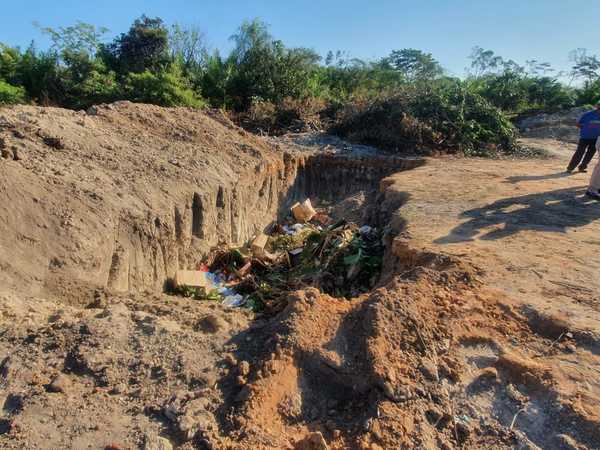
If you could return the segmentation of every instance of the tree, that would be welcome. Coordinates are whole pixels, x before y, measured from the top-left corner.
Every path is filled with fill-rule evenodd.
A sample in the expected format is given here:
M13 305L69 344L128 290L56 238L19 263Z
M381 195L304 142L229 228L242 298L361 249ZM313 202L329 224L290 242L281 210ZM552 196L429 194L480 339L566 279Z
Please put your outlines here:
M502 57L498 56L491 50L485 50L478 46L474 47L470 56L471 62L471 68L473 76L477 78L490 73L494 73L504 65L504 61Z
M417 81L430 80L437 78L443 74L443 70L440 64L435 60L431 54L422 52L421 50L411 49L393 50L387 60L392 67L403 74L411 82Z
M18 83L17 74L17 70L18 66L21 56L20 52L18 48L12 48L0 43L0 79L6 81L10 83Z
M518 72L511 70L505 70L502 74L489 77L485 79L485 88L479 93L494 105L499 108L505 111L517 111L523 108L527 104L528 96L526 83L523 83L523 78Z
M197 70L205 66L208 56L208 52L205 34L196 26L189 26L185 27L175 23L171 28L169 35L169 42L171 57L174 60L180 60L186 70Z
M553 77L537 77L531 78L528 88L528 102L530 107L547 111L555 111L573 106L574 101L573 96L573 92Z
M97 58L91 58L87 54L77 53L67 53L65 60L65 67L60 69L60 75L63 87L63 97L62 104L67 107L79 109L86 108L94 104L111 102L117 100L121 95L121 88L116 78L115 72L109 70L101 59Z
M52 42L49 55L41 56L32 56L32 61L36 59L40 62L51 55L54 59L55 66L45 65L49 75L53 78L56 88L53 93L48 93L44 101L70 108L85 108L95 103L114 101L119 97L120 87L117 82L115 73L109 70L101 59L95 57L102 46L102 37L107 33L108 29L77 21L75 25L55 29L49 27L41 28L43 33L49 35ZM32 68L35 69L35 63Z
M247 109L255 99L270 101L277 103L288 97L301 98L307 95L311 88L312 73L317 70L317 66L320 56L310 49L304 48L287 49L281 41L272 38L265 23L256 19L250 22L244 22L231 38L235 45L229 57L230 64L234 65L236 70L232 74L228 89L237 109Z
M571 52L569 57L573 64L571 72L573 79L583 79L585 83L591 83L599 79L600 79L600 59L595 55L589 55L586 49L581 49L581 48Z
M530 76L541 76L539 75L545 76L549 73L554 72L554 69L552 68L550 63L546 62L542 62L535 59L527 60L526 63L527 71Z
M261 51L265 52L271 50L273 46L273 38L269 32L269 25L257 18L250 21L244 21L235 34L231 35L230 39L235 45L230 56L240 65L251 51Z
M104 27L97 27L93 25L78 21L75 25L56 29L49 27L41 27L38 23L34 24L45 34L49 36L52 42L52 49L61 55L77 53L85 53L89 55L94 56L100 47L102 38L109 30Z
M229 93L229 89L231 81L236 71L236 67L231 58L223 59L216 49L213 54L208 56L206 63L206 68L200 83L202 92L209 101L215 107L232 107L232 100Z
M129 72L141 73L147 70L158 71L166 66L169 62L168 47L168 31L160 18L149 18L143 15L135 21L128 32L122 34L110 44L101 46L101 55L108 66L114 69L119 73L123 75Z
M31 99L38 103L46 105L51 104L60 104L64 91L60 77L59 60L58 54L54 51L38 52L33 42L26 51L21 56L17 65L16 72L17 84L23 86Z

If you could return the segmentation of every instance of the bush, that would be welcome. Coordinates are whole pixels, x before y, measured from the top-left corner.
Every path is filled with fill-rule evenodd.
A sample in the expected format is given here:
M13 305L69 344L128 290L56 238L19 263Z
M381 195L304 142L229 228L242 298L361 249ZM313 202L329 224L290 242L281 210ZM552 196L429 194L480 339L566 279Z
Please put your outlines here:
M595 81L590 82L586 82L582 88L578 91L576 99L576 106L594 105L599 101L600 97L600 79Z
M405 89L392 97L348 105L339 115L331 131L348 139L394 152L428 153L434 150L441 150L479 156L492 156L500 153L517 154L520 149L516 142L516 132L512 124L504 114L481 96L469 91L458 81L451 80L439 83L432 87L415 86Z
M555 79L548 77L541 77L532 79L528 87L528 95L529 109L534 110L542 110L545 112L554 112L573 107L575 103L574 93L572 89L568 88Z
M65 61L65 65L60 68L60 77L64 86L61 104L70 108L80 109L84 109L94 104L103 103L108 103L118 99L122 96L120 84L117 81L115 72L109 71L103 62L99 59L91 58L87 53L79 52L68 52L62 57Z
M280 135L289 132L304 132L320 130L322 126L321 112L325 110L325 101L312 97L307 98L303 100L298 100L288 97L278 104L258 99L254 99L250 107L247 111L237 114L234 118L241 126L250 131L257 133L265 133L273 135Z
M0 80L0 105L4 105L24 103L25 101L25 90L21 87L14 86Z
M182 77L179 69L175 66L171 66L169 69L163 70L157 73L153 73L147 70L141 73L130 73L127 77L125 85L126 97L130 100L135 102L156 104L162 106L180 106L201 107L205 104L186 83Z
M405 98L400 95L385 99L354 101L347 104L339 111L335 123L331 129L332 132L352 141L398 153L406 152L411 153L428 153L440 144L441 136L425 123L419 120L409 112Z

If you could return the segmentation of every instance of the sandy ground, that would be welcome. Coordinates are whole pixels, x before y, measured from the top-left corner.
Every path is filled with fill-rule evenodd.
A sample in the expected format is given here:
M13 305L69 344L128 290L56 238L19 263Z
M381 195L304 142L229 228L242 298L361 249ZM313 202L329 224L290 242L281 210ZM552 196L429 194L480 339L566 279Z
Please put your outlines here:
M496 160L442 158L428 161L426 166L393 177L395 187L408 193L410 199L401 211L408 223L407 230L413 244L464 258L484 270L486 283L503 291L540 312L559 316L575 328L600 334L600 203L584 197L590 173L568 175L564 170L574 150L573 145L549 140L524 140L527 145L540 147L550 151L555 156L547 160ZM590 172L597 160L590 165Z

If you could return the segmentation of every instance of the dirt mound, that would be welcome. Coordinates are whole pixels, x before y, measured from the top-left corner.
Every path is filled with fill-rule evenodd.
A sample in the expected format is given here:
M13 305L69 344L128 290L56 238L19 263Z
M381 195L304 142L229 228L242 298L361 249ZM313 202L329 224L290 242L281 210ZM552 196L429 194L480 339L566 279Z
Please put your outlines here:
M528 117L518 120L516 124L522 137L528 138L547 139L554 139L567 142L577 142L579 138L579 132L575 125L581 116L591 108L586 107L578 107L568 110L550 114L543 113Z
M232 391L226 402L236 412L224 418L224 429L240 440L241 448L377 449L382 448L532 448L559 448L562 438L592 446L600 436L595 428L598 419L592 411L579 409L558 390L550 367L523 356L523 349L534 354L544 348L544 340L534 336L524 316L510 306L510 301L497 293L485 292L472 269L453 259L430 254L418 256L413 266L373 293L349 302L325 296L315 290L299 291L290 297L287 309L271 322L262 324L242 336L253 344L243 346L237 356L250 362L244 372L235 371L225 383Z

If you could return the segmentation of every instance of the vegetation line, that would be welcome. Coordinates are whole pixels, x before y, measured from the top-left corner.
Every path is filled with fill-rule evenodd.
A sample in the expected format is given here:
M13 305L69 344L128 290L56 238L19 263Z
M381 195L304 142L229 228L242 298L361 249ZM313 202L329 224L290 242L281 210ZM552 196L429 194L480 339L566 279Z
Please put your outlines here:
M83 109L95 104L124 100L167 106L214 107L226 109L237 122L254 131L269 133L324 128L353 140L378 146L389 151L424 153L432 149L478 155L517 154L523 151L516 144L511 118L536 111L556 111L574 106L594 103L600 95L600 60L581 48L572 53L573 68L570 74L555 73L548 63L533 60L521 65L478 47L473 50L469 72L463 79L449 76L431 54L414 49L394 50L386 57L373 61L358 60L343 52L329 52L324 58L309 48L289 48L270 34L268 26L258 19L244 22L231 37L233 48L227 56L207 48L205 36L197 27L167 26L161 19L142 16L134 22L128 31L107 42L105 38L108 29L80 22L75 25L56 29L39 27L50 38L53 45L48 49L39 51L33 43L25 50L0 43L0 105L25 103ZM578 88L569 87L559 81L567 76L580 82Z

